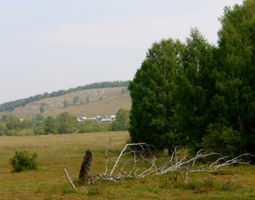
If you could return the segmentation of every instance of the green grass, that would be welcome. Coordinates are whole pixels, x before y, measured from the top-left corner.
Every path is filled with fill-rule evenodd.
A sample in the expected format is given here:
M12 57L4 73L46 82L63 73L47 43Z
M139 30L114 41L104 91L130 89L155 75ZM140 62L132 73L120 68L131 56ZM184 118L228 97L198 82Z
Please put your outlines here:
M254 187L255 183L255 170L254 166L236 166L227 168L229 172L224 174L194 173L190 173L187 184L183 183L183 173L179 172L156 176L147 177L142 179L130 178L117 183L104 181L99 181L93 185L78 185L77 181L82 160L86 150L89 149L93 152L93 158L90 173L104 173L105 167L104 168L105 149L110 137L112 138L112 142L110 150L109 157L116 157L125 144L128 138L128 132L110 132L106 133L96 133L65 135L33 136L8 137L6 136L0 137L0 200L19 199L255 199L255 191ZM15 150L32 152L36 152L38 155L39 166L37 171L26 171L19 173L10 173L11 167L8 160L15 155ZM66 168L71 178L76 185L78 191L74 191L68 182L63 171L63 167ZM177 181L174 180L177 174Z

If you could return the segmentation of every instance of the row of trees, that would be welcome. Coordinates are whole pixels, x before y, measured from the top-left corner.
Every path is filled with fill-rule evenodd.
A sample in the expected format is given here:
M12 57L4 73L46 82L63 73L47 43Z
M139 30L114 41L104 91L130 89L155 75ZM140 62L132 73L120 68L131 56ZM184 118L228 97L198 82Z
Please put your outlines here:
M178 40L169 39L154 43L147 53L146 58L130 83L129 88L132 100L132 106L130 120L130 129L131 142L144 142L155 145L158 150L168 149L170 154L176 145L184 145L195 149L202 148L233 156L245 152L255 153L255 74L255 0L245 0L242 5L236 5L232 8L225 7L224 14L220 19L222 26L218 34L218 46L210 45L197 29L192 29L189 37L184 44Z
M97 122L90 120L79 122L76 117L72 115L67 112L63 112L55 117L49 116L45 118L42 114L38 114L29 119L28 118L21 120L17 116L10 114L4 114L0 120L0 135L14 136L29 135L40 135L57 134L76 133L74 132L81 133L96 132L119 131L126 131L129 127L129 110L125 109L119 109L116 115L117 115L116 120L111 123L105 123Z
M24 99L8 102L1 104L0 105L0 112L8 111L12 111L17 107L24 106L29 103L32 102L47 98L61 96L70 93L78 91L91 89L102 88L122 87L126 87L130 84L129 83L128 81L114 81L112 82L103 82L90 84L82 86L79 86L75 88L71 88L67 90L61 90L50 93L45 92L44 94L40 94Z

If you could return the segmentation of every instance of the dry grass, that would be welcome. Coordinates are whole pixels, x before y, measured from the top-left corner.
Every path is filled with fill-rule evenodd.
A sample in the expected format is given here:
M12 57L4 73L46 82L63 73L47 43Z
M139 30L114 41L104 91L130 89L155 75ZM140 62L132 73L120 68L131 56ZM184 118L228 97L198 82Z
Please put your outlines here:
M149 177L142 179L132 179L124 180L119 183L106 182L101 181L94 185L82 186L77 187L77 192L74 191L68 183L62 168L65 167L73 180L77 180L82 160L86 150L89 149L93 152L93 159L91 169L91 173L104 173L104 164L105 148L109 138L113 138L109 156L117 156L120 151L124 146L128 138L128 132L109 132L107 133L97 133L66 135L32 136L9 137L5 136L0 138L0 199L86 199L254 199L255 195L254 184L255 186L254 166L243 166L229 167L230 173L223 175L214 175L206 173L194 173L189 175L188 184L183 184L183 173L169 174L159 176ZM39 170L35 171L29 171L18 173L10 173L11 168L8 161L14 154L15 150L24 150L38 153ZM178 179L177 182L172 182L177 174Z
M44 99L28 104L24 107L17 108L11 112L0 112L0 118L4 114L13 114L21 118L31 117L39 112L39 108L43 102L44 103L50 105L51 108L46 108L43 114L45 116L55 116L63 112L68 112L73 115L79 117L86 116L90 116L101 115L99 116L114 115L118 110L118 109L122 108L131 109L131 99L129 93L126 93L121 95L121 91L122 87L118 87L116 88L107 88L87 90L79 91L68 94L62 96ZM81 98L86 99L86 96L90 96L91 100L88 104L79 105L81 104L72 105L73 97L78 95ZM63 109L63 103L64 99L68 101L70 105ZM103 96L103 100L101 102L99 99L100 94Z
M125 143L128 138L128 132L109 132L107 133L93 133L69 135L58 135L22 137L14 137L2 136L0 142L0 180L5 180L0 182L0 199L14 199L15 195L24 194L26 197L26 193L34 195L34 193L43 193L54 194L66 187L69 189L66 179L62 170L65 166L71 177L77 177L79 173L81 162L86 150L91 149L93 153L93 165L91 168L91 172L100 172L104 169L103 158L102 156L109 138L111 137L114 142L112 146L113 150L119 149L124 146ZM10 169L9 159L14 156L15 150L25 150L31 152L38 152L39 170L19 173L10 173L11 167Z

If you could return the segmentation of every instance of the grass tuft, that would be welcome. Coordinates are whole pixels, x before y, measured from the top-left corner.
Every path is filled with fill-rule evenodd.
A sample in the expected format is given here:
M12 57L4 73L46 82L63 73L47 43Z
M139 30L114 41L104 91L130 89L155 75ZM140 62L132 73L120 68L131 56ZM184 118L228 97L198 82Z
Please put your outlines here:
M99 186L92 186L88 187L87 195L89 196L100 195L104 193L104 188Z

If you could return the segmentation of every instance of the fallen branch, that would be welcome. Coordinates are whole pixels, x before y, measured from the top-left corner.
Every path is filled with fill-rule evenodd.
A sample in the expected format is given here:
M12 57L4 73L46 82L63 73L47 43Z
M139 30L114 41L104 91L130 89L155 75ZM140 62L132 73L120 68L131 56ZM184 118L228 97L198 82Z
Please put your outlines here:
M199 150L193 158L188 155L181 157L179 156L177 149L181 147L176 147L173 152L171 156L167 157L169 158L162 163L162 157L156 158L150 149L152 145L150 145L143 143L136 143L126 144L124 148L121 151L118 157L112 158L108 158L108 157L111 142L111 138L106 146L105 161L105 171L103 175L97 174L88 175L89 168L92 158L87 162L86 167L83 168L86 175L82 177L88 177L84 179L87 181L89 177L91 183L96 182L97 179L105 180L110 181L117 182L122 179L129 178L143 178L147 176L162 175L171 172L184 172L184 182L186 183L188 178L188 174L194 172L214 172L221 171L223 167L235 164L243 164L247 165L250 162L243 162L241 158L254 155L247 153L243 154L231 159L227 160L229 156L220 157L215 161L211 163L207 163L204 165L195 165L199 160L204 159L208 157L217 155L220 156L220 154L214 152L208 153L204 152L203 149ZM113 166L108 176L108 169L109 171L108 162L114 162ZM143 168L139 167L139 163L143 163ZM177 181L177 175L176 178L171 184ZM128 151L128 147L132 147L130 151ZM116 173L116 169L118 169L120 173ZM86 160L84 155L84 161ZM71 185L70 178L69 180Z
M76 189L68 174L67 170L64 168L63 167L63 171L64 171L69 182L73 189L76 190Z
M187 182L188 174L194 172L215 172L219 171L224 167L235 164L249 164L249 162L243 162L241 158L248 156L254 156L248 153L240 155L232 159L226 160L228 156L218 158L215 162L206 164L201 166L196 166L196 162L207 157L218 155L220 156L220 154L213 152L209 153L205 153L202 149L198 151L194 157L191 157L187 155L179 159L178 158L177 146L174 151L166 162L157 164L159 159L154 156L153 155L150 150L150 145L143 143L134 143L130 144L126 144L117 158L113 158L109 159L106 155L106 164L110 161L114 161L115 163L108 177L105 172L104 176L99 176L105 180L117 181L121 179L130 177L143 178L147 176L160 175L165 174L169 172L173 172L182 171L184 174L184 182ZM130 154L133 155L133 161L125 160L122 167L118 167L123 157ZM143 162L151 165L147 168L142 169L137 167L138 162L142 163ZM125 173L124 172L124 167L128 164L126 163L133 164L133 168ZM114 176L113 174L116 168L120 169L120 173ZM141 150L133 150L125 152L129 146L133 149L139 149L135 147L137 147ZM111 143L108 143L107 150L107 154L108 156L109 144Z

